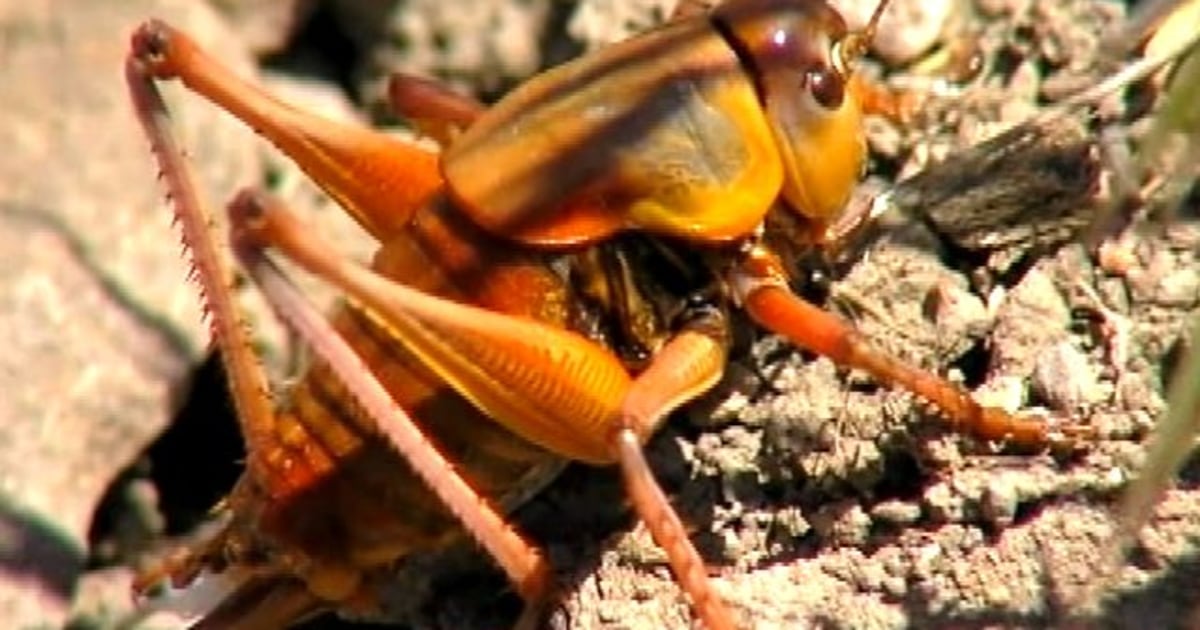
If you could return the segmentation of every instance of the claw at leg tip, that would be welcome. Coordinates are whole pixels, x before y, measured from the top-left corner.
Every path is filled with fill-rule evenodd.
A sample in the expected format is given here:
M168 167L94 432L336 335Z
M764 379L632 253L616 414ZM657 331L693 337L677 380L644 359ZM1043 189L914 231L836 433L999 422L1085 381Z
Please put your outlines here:
M236 243L249 244L261 244L263 239L259 237L267 227L267 216L270 209L276 202L273 198L263 191L253 188L246 188L239 191L229 203L226 210L230 220L231 239Z
M135 64L142 74L162 79L171 77L173 73L170 69L168 63L172 41L178 34L171 26L159 19L150 19L138 26L131 35L130 61Z

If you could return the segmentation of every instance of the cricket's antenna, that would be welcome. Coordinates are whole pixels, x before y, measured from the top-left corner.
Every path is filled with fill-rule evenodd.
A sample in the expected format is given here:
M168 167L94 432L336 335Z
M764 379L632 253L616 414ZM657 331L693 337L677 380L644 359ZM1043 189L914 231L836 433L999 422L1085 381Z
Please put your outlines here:
M839 66L839 70L845 77L850 74L856 61L865 55L875 35L878 24L890 0L880 0L866 26L861 30L850 32L840 41L835 44L834 59Z

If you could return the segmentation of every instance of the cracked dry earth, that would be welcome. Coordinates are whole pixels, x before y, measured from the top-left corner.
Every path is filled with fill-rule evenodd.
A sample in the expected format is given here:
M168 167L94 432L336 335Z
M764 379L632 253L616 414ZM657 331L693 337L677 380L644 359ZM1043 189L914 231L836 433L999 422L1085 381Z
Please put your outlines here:
M1080 118L1045 162L1017 157L988 167L960 153L1042 111L1049 102L1106 74L1099 61L1098 34L1124 17L1123 2L982 0L964 4L943 31L969 35L985 63L955 97L935 97L910 129L873 120L871 189L883 189L928 167L942 179L900 185L896 205L848 256L800 283L803 293L853 321L864 334L891 353L962 382L993 405L1042 409L1095 426L1099 439L1078 453L1017 453L950 432L911 397L752 333L717 391L678 415L649 446L652 463L716 575L716 584L749 628L1200 627L1200 464L1194 457L1161 503L1098 610L1080 609L1081 590L1100 564L1099 546L1111 530L1106 514L1141 460L1144 441L1163 406L1163 384L1187 347L1186 323L1200 313L1200 196L1195 193L1171 221L1152 220L1138 207L1131 225L1114 238L1131 254L1124 269L1104 269L1078 237L1105 206L1109 174L1089 143L1105 128L1135 142L1143 132L1150 87L1101 103L1091 119ZM71 376L77 369L14 356L5 365L6 390L30 393L0 406L12 438L3 453L5 522L0 602L29 626L61 626L74 599L73 627L104 627L126 612L129 552L183 532L228 485L237 465L236 435L212 416L220 390L188 312L191 298L163 297L156 288L184 274L150 257L128 229L162 213L153 197L127 203L140 213L96 236L60 206L100 212L121 193L104 182L150 177L140 139L131 125L124 149L137 154L129 171L85 180L69 189L42 174L29 192L6 186L0 254L13 257L2 276L14 332L47 334L25 357L45 348L72 348L35 319L48 311L62 332L76 328L106 358L84 381L32 383L40 372ZM549 551L564 593L549 623L562 629L689 628L688 607L644 528L630 519L615 472L573 466L513 518ZM435 557L415 557L400 567L382 620L388 627L482 629L508 627L521 605L486 557L465 545ZM105 4L61 1L4 8L10 47L62 32L81 37L84 23L103 26L116 65L128 25L158 10L214 33L212 42L235 36L203 3L139 2L119 19L85 12ZM196 152L222 166L209 171L218 200L263 167L252 143L211 159L203 142ZM490 56L447 53L479 32L440 23L442 48L425 56L455 64ZM176 428L109 484L149 437L145 417L164 423L174 411ZM63 110L68 131L118 95ZM123 377L160 397L102 398ZM57 146L54 134L21 133L22 151ZM489 91L497 74L526 66L491 59ZM308 628L364 626L325 616ZM583 3L578 13L602 20L604 3ZM48 415L33 403L67 390ZM584 41L621 29L575 28ZM58 265L70 271L38 283L40 270ZM79 304L57 294L55 287L78 286ZM78 16L53 28L54 8ZM139 627L178 627L157 616ZM912 80L912 73L892 71L889 81ZM157 325L163 303L172 325ZM62 471L47 478L45 460ZM108 498L92 516L106 484Z

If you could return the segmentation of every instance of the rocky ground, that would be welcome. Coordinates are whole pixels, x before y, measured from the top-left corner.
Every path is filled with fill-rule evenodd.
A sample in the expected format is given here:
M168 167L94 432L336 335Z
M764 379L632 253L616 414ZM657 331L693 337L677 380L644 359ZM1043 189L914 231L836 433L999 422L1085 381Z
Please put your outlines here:
M1121 24L1129 8L1122 2L1026 0L894 3L900 23L885 21L870 72L929 90L931 76L952 78L955 92L936 91L912 125L871 121L873 191L930 168L895 191L893 211L845 257L801 286L894 354L962 381L994 404L1045 409L1095 426L1100 439L1079 453L1022 454L948 432L907 397L763 336L751 342L718 391L677 417L649 446L654 465L718 576L716 583L750 627L1200 627L1200 466L1194 456L1160 504L1097 610L1079 604L1099 568L1110 508L1138 465L1174 365L1194 344L1184 331L1200 310L1200 204L1192 175L1181 211L1161 214L1154 204L1126 204L1116 222L1108 211L1124 146L1136 152L1156 92L1150 83L1098 104L1092 117L1038 127L962 154L1114 71L1100 38ZM304 106L349 119L379 119L382 77L397 69L432 74L490 99L538 69L653 24L669 2L483 2L381 1L0 0L0 125L9 146L0 159L0 329L11 342L0 363L0 616L20 627L107 627L128 620L130 566L157 547L191 531L236 477L240 447L204 337L196 300L121 81L121 61L131 27L148 16L167 17L239 69ZM615 473L574 466L514 517L553 558L565 593L550 622L559 628L687 628L687 605L643 527L630 521ZM271 184L361 259L372 247L304 179L246 131L196 99L175 95L175 118L215 201L246 184ZM407 563L389 596L389 621L412 628L498 628L512 621L520 604L485 558L467 548ZM256 322L277 366L286 363L286 340L258 304ZM138 627L179 626L158 615ZM310 627L351 624L325 616Z

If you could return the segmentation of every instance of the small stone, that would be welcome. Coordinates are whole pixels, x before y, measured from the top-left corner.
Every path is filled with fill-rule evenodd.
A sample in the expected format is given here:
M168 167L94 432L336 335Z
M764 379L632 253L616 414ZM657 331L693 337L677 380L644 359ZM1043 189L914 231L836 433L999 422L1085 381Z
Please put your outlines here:
M912 574L920 576L929 576L935 573L936 566L944 556L945 552L941 545L937 543L930 543L919 548L914 555L912 563Z
M1024 378L1031 374L1039 353L1045 348L1067 337L1071 316L1069 307L1050 274L1044 268L1037 266L1030 270L1020 282L1008 292L997 306L992 337L992 353L990 371L992 375L1010 375Z
M894 499L879 503L871 508L870 513L873 519L895 525L906 525L917 521L921 516L921 507L915 503Z
M1010 605L1013 598L1013 594L1010 588L1003 584L994 582L987 585L985 597L990 604L997 607L1004 607Z
M1129 482L1129 476L1125 470L1120 467L1112 467L1102 477L1102 487L1109 489L1117 489Z
M1200 251L1200 225L1194 222L1177 221L1169 223L1163 227L1165 238L1172 248L1185 252L1191 252Z
M1019 495L1018 488L1010 477L1006 475L998 475L989 481L985 488L981 498L981 508L982 516L990 523L999 528L1007 526L1013 522L1019 503Z
M1200 273L1195 264L1181 264L1176 255L1164 248L1158 248L1142 256L1143 264L1141 268L1131 270L1127 275L1129 289L1135 302L1147 302L1166 307L1189 307L1200 301Z
M904 597L908 591L908 582L903 578L896 576L887 576L881 583L882 590L890 597L898 600Z
M808 520L804 518L802 511L796 507L790 507L780 511L774 518L774 525L792 538L800 538L809 532L812 528Z
M1069 341L1063 340L1043 350L1037 358L1032 377L1031 387L1034 393L1047 403L1051 408L1061 411L1071 411L1095 401L1099 391L1096 373L1087 357Z
M1115 394L1116 400L1122 408L1132 411L1137 410L1147 410L1152 413L1156 413L1166 406L1159 391L1152 386L1151 381L1141 372L1128 372L1120 375L1117 380L1115 388Z
M991 319L982 298L954 282L938 282L930 288L925 297L922 306L924 316L934 323L939 337L939 343L945 346L940 350L948 357L957 357L966 353L986 335L991 326Z
M843 501L821 508L811 521L813 527L821 537L836 545L843 546L860 546L866 543L869 537L871 522L870 518L857 501Z
M739 534L731 529L726 529L720 533L724 550L728 557L735 558L742 554L745 549Z
M1155 302L1163 306L1190 307L1200 301L1200 271L1193 266L1186 266L1175 269L1159 279L1155 293Z
M1001 375L988 381L974 392L974 397L981 405L1003 409L1011 413L1016 411L1022 407L1025 396L1025 383L1020 377L1008 375Z
M930 518L937 522L944 523L962 522L965 515L965 503L963 497L944 482L939 482L927 490L924 497L924 507Z
M882 590L884 582L888 580L889 577L882 566L873 562L861 564L856 579L858 588L862 591L877 591Z

